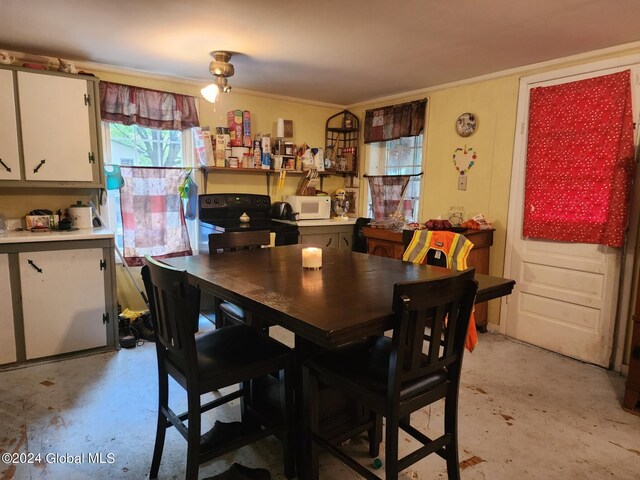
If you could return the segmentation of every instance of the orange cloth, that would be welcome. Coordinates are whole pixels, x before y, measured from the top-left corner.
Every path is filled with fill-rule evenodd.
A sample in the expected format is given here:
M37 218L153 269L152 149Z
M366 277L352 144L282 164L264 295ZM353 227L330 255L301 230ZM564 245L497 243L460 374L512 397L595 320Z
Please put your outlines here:
M428 264L460 271L467 269L467 258L473 244L462 235L448 231L416 230L403 255L403 260L419 264ZM471 353L476 346L478 339L474 315L472 311L470 319L465 346Z

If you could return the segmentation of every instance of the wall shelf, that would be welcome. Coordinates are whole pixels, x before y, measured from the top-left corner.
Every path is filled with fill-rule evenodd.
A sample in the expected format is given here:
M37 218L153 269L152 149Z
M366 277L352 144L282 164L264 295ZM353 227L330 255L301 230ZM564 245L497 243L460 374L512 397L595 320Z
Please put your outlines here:
M279 174L285 171L287 175L307 175L308 171L296 170L276 170L270 169L248 168L217 167L211 166L207 166L205 167L200 167L204 177L204 193L207 193L208 176L210 172L221 172L239 174L262 174L266 175L267 195L269 195L270 189L270 175ZM355 174L355 172L331 171L320 171L318 172L321 182L321 190L323 177L332 175L343 174Z

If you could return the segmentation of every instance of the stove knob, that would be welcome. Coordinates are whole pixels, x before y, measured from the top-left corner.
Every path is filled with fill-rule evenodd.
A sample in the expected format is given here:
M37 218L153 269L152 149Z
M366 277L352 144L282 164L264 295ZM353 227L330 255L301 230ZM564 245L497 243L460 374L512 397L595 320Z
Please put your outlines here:
M211 204L211 198L205 198L204 201L205 204Z
M215 204L218 204L219 202L219 198L215 198L214 201Z

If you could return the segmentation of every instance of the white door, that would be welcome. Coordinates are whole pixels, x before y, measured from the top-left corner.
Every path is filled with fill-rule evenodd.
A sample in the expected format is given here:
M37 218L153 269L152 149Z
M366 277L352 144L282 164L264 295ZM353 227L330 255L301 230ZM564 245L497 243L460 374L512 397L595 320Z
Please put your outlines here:
M0 254L0 305L3 305L0 309L0 364L16 362L16 350L12 299L10 282L9 269L8 254Z
M18 72L18 84L26 180L59 181L85 181L89 182L93 180L93 168L88 155L92 153L90 127L90 107L84 102L87 91L87 80L24 72Z
M106 345L106 328L103 322L103 315L105 311L105 292L104 273L99 266L103 256L101 248L81 249L19 253L20 276L22 293L26 358L29 359L98 347Z
M13 71L9 70L0 70L0 175L0 180L19 180L21 175L20 169L18 143L15 101L13 79Z
M516 286L510 298L504 300L501 312L501 331L519 340L578 359L606 367L610 365L616 315L616 309L622 250L593 244L569 243L522 238L529 91L533 88L581 80L631 68L634 120L638 118L638 88L637 80L640 76L640 66L635 65L583 73L549 80L522 79L520 91L517 131L515 142L504 276L516 280Z

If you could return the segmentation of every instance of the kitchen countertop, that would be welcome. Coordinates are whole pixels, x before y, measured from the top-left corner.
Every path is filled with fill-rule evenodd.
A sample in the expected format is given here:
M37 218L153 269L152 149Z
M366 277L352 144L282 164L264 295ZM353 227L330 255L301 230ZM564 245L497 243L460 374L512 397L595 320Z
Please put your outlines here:
M326 226L341 225L354 225L356 221L356 218L348 218L345 220L334 218L329 219L311 220L307 220L291 221L287 220L271 219L274 221L283 223L291 225L296 225L299 227Z
M27 230L17 231L10 231L0 235L0 244L19 243L45 242L58 241L85 240L89 240L109 238L114 238L114 233L106 228L98 227L97 228L62 231L54 231L39 233L33 233Z

